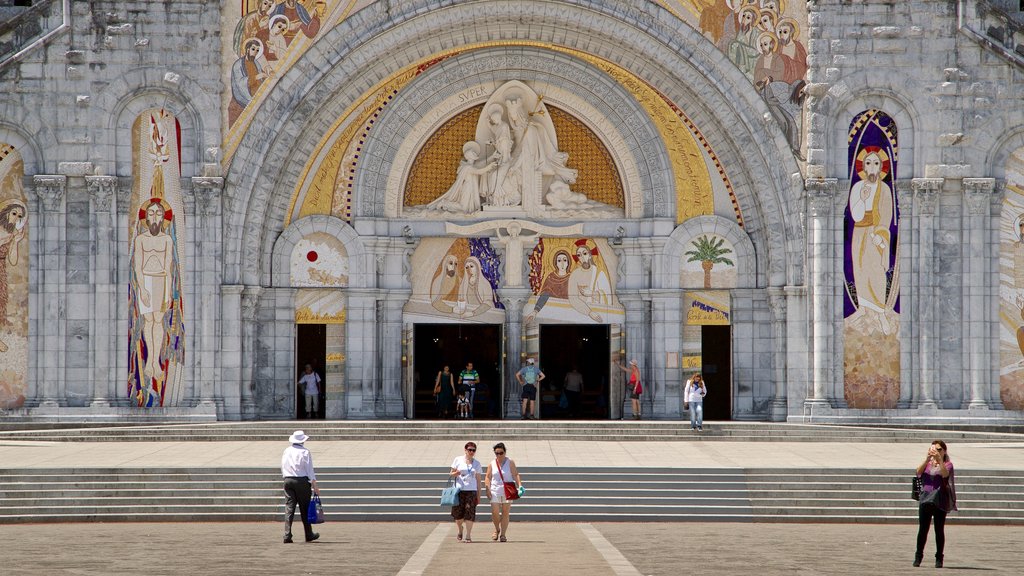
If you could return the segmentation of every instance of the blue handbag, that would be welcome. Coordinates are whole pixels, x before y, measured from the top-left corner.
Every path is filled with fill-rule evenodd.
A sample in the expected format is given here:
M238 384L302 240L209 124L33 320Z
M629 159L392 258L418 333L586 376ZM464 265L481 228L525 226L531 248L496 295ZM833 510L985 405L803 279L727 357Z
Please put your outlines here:
M447 507L456 506L459 501L459 489L454 485L454 481L450 479L447 485L443 490L441 499L440 506Z
M325 518L321 502L319 495L314 495L307 509L307 519L310 524L320 524L325 522Z

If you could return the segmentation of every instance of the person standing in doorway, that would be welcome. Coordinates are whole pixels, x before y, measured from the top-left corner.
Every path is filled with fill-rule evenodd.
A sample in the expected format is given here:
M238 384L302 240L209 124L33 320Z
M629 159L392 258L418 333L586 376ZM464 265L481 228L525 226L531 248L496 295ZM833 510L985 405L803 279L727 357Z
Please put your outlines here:
M688 409L690 416L691 430L702 431L703 413L703 399L707 394L706 386L700 373L696 373L685 383L684 409Z
M469 418L473 418L474 414L474 405L476 392L476 388L479 382L479 374L473 367L473 363L469 362L459 376L460 384L460 388L464 387L466 399L468 403Z
M316 541L321 536L313 531L307 515L312 495L320 493L317 482L310 452L303 444L310 438L301 430L296 430L289 439L290 446L286 448L282 456L281 471L284 482L284 490L286 497L286 505L284 543L293 543L292 526L296 505L298 505L306 542Z
M628 367L620 364L619 368L630 375L627 386L627 391L632 402L632 417L637 420L641 419L641 410L640 397L643 391L639 367L637 359L631 359Z
M564 389L568 402L568 417L575 418L579 409L580 399L583 389L583 377L574 364L570 372L567 373L564 380Z
M434 392L436 397L438 418L447 419L451 410L453 401L456 394L454 380L454 375L450 370L449 365L444 365L442 370L436 375Z
M319 375L313 371L311 364L305 364L304 371L297 384L304 394L306 419L312 419L314 415L318 415L319 407L319 386L321 379Z
M514 376L522 388L521 398L522 402L522 419L533 419L535 401L537 394L537 386L545 377L544 373L535 364L534 358L527 358L526 362L526 366L522 367Z
M919 528L913 565L917 568L921 564L930 526L934 520L936 548L935 568L943 568L945 538L944 527L947 513L957 510L954 476L954 467L949 457L946 444L941 440L936 440L930 445L925 459L917 468L916 473L921 482L921 489L919 503Z

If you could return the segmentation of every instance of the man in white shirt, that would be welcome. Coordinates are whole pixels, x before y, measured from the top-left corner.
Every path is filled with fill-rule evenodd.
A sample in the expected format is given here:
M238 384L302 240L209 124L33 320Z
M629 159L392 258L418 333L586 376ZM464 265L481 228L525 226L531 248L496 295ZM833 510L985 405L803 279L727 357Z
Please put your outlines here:
M304 373L298 381L298 387L304 391L305 403L306 419L312 419L314 415L318 415L319 407L319 384L321 381L320 377L312 368L311 364L305 364Z
M285 532L283 543L293 543L291 528L296 506L298 504L306 542L311 542L319 539L319 534L313 532L307 516L312 494L320 495L316 479L311 456L309 450L304 446L304 442L309 438L302 430L296 430L289 439L291 445L285 449L282 458L281 471L284 481L284 490L286 497Z

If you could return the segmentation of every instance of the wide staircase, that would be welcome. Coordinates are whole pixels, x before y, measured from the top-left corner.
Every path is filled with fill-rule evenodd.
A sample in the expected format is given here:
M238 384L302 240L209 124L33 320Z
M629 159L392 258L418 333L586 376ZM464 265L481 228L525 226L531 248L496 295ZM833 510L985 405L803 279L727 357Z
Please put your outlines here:
M915 523L917 504L910 499L910 470L900 469L692 469L681 463L678 468L629 468L525 467L521 470L527 487L526 496L514 506L517 519L528 521L671 521L836 522ZM732 422L707 424L703 433L690 432L686 422L578 421L404 421L308 422L62 426L15 423L0 423L0 442L41 441L68 442L193 442L197 451L207 442L280 442L299 426L318 441L357 441L464 440L471 437L479 442L547 440L698 442L929 442L939 435L948 441L1020 445L1024 437L1018 433L963 427L938 430ZM149 521L278 521L284 511L279 471L272 467L236 468L6 468L0 462L0 523L38 522ZM322 497L330 521L444 521L448 510L439 506L440 492L447 478L445 467L318 467ZM1024 472L960 470L956 475L960 507L955 523L1024 525Z

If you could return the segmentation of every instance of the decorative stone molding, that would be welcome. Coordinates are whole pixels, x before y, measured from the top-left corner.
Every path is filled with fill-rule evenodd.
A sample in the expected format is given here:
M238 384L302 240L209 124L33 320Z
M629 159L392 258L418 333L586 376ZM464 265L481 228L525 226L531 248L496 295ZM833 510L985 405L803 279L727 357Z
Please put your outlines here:
M62 200L66 191L67 177L63 175L37 175L33 177L34 192L41 202L43 209L47 211L56 211L60 209L62 205Z
M835 178L814 178L805 180L805 188L807 195L810 215L813 217L822 217L830 215L834 209L835 197L838 187L838 180Z
M116 203L118 214L128 214L130 207L130 202L133 184L133 179L130 177L118 177L118 185L115 190L116 194Z
M911 180L911 186L913 190L914 198L920 210L921 214L928 215L933 215L937 206L938 197L938 193L944 182L944 178L915 178Z
M259 298L263 288L256 286L246 286L242 292L242 318L246 321L256 321L259 306Z
M965 198L969 213L977 215L987 213L991 198L996 186L995 178L963 178L963 185L965 194Z
M113 176L85 176L86 183L95 211L106 212L111 210L115 193L117 189L117 178Z

